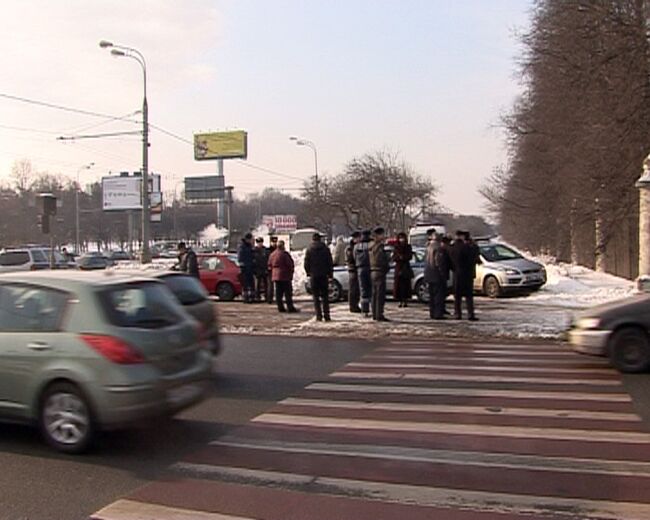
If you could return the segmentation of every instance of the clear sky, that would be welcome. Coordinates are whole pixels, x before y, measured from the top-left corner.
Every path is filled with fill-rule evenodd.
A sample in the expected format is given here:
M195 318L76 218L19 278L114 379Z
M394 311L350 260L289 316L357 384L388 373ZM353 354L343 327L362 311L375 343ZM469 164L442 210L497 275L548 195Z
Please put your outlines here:
M194 131L245 129L250 133L248 162L228 161L225 166L226 180L240 196L269 186L298 191L302 179L314 174L312 151L288 141L291 134L306 138L317 144L321 175L338 173L353 156L377 150L397 152L420 173L431 178L441 187L440 202L455 212L481 213L483 204L477 187L505 157L502 134L493 127L520 90L514 61L519 49L513 31L527 26L529 0L96 0L26 0L15 2L4 0L0 22L0 93L121 116L133 113L141 107L142 77L136 61L113 57L97 44L102 38L139 49L147 58L150 122L190 141ZM74 177L79 167L91 161L96 165L82 176L92 181L110 172L140 169L141 147L137 136L65 142L55 140L57 135L139 130L137 123L105 120L26 104L0 97L0 179L8 178L14 160L28 157L37 169ZM184 176L214 173L215 162L196 162L190 145L152 129L150 155L150 170L163 174L164 191L173 190ZM251 165L272 170L274 174L255 169Z

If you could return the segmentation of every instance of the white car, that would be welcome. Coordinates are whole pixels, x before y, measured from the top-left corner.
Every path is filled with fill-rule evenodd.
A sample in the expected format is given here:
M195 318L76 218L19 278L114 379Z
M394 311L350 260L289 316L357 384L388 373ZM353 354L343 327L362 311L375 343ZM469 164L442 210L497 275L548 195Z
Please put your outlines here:
M45 269L49 269L50 265L50 260L47 252L42 248L28 247L30 248L15 248L2 250L0 253L0 272L12 272L36 270Z

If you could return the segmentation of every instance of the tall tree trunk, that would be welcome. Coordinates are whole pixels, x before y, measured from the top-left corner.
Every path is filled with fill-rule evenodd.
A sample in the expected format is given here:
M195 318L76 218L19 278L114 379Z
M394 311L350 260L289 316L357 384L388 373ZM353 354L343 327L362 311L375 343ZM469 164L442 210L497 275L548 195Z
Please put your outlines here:
M606 248L604 232L604 220L601 211L600 199L596 197L594 202L595 206L595 217L594 221L595 227L595 270L602 273L606 272Z

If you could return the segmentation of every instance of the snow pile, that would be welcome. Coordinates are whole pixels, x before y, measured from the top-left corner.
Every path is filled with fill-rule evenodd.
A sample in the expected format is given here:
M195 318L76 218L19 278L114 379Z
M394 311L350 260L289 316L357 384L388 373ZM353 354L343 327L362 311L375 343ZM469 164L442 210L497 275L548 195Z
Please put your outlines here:
M540 291L527 297L517 298L517 301L528 304L540 304L575 309L580 309L624 298L634 294L636 287L635 283L626 279L603 273L598 273L585 267L571 264L559 263L546 263L547 283Z

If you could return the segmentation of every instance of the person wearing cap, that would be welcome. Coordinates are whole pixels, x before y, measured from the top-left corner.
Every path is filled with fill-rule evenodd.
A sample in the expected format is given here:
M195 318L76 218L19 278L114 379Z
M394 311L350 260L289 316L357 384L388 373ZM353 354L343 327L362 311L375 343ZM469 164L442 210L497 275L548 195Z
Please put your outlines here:
M266 300L267 304L272 304L274 300L274 285L271 272L269 269L267 280L267 285ZM270 236L270 245L267 252L269 259L278 246L278 236Z
M196 254L192 249L187 247L185 242L180 241L178 247L179 271L184 272L196 278L200 278L198 262Z
M369 317L370 309L370 305L372 294L372 282L370 268L370 240L371 232L368 230L364 230L361 235L361 239L356 243L353 250L358 279L360 290L360 295L361 309L365 317Z
M348 295L349 309L351 313L361 313L360 305L360 293L359 282L355 258L354 255L354 248L361 238L361 231L356 231L352 233L348 246L345 249L346 264L348 272Z
M276 250L270 255L268 264L271 271L272 279L275 285L276 299L278 311L282 313L286 312L293 313L301 312L294 305L293 299L292 284L294 272L294 262L292 257L285 249L285 241L278 241Z
M314 233L312 237L312 242L305 255L304 262L304 267L305 271L310 278L310 283L315 311L317 321L331 321L329 302L329 280L333 278L333 261L331 253L326 244L322 242L320 233Z
M378 227L373 230L373 240L370 245L370 267L372 283L372 316L374 321L390 321L384 316L384 311L386 291L386 277L390 269L388 257L384 249L385 232L382 227Z
M255 302L261 302L263 297L266 300L268 275L268 261L269 255L265 246L264 245L264 239L260 237L255 238L254 259L255 287Z
M255 287L254 258L253 243L253 235L250 233L246 233L242 240L238 250L238 260L242 284L243 294L244 303L253 303Z

